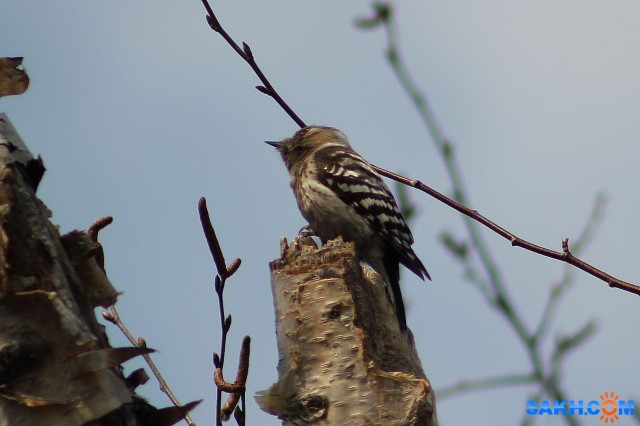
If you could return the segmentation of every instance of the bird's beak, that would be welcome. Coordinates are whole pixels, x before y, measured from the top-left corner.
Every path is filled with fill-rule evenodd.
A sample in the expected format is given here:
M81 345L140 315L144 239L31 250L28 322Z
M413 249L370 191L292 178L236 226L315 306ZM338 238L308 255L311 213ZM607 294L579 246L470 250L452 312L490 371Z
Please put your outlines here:
M265 143L276 148L279 148L282 143L281 141L265 141Z

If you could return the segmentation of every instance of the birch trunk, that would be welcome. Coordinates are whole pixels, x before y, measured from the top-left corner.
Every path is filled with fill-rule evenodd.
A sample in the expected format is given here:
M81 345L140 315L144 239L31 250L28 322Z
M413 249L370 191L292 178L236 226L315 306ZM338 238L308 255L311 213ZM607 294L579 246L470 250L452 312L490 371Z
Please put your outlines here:
M94 308L114 303L118 294L110 284L101 266L96 261L96 245L85 233L76 230L62 237L48 219L50 212L36 196L35 191L44 172L41 159L34 159L5 114L0 114L0 425L49 425L53 426L173 424L185 415L181 412L177 419L173 407L168 413L156 409L137 396L125 383L119 364L133 357L150 352L143 347L110 348L102 327L95 319Z
M273 292L279 355L278 371L279 381L256 397L264 410L279 417L285 425L437 425L434 394L422 368L410 331L401 332L388 293L388 284L372 269L354 260L354 244L335 239L318 250L310 237L297 238L288 248L284 242L281 258L271 263L271 284Z

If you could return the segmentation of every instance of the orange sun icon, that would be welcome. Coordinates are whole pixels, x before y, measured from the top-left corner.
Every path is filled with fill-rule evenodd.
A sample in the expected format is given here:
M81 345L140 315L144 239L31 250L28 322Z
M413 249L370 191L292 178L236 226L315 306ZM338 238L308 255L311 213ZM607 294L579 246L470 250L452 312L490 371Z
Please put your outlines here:
M601 409L602 415L598 418L605 423L613 423L618 420L619 420L619 416L617 415L618 409L618 402L619 396L612 392L604 392L600 397L601 401Z

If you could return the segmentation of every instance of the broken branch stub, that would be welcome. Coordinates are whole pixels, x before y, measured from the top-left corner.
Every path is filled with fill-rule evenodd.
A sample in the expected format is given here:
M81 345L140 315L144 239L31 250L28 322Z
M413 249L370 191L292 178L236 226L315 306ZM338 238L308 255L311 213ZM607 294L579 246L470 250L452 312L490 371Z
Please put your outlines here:
M283 256L270 264L279 354L278 372L279 380L267 390L258 393L257 399L262 409L282 419L285 425L313 422L317 424L330 425L389 424L394 425L437 425L434 394L422 368L410 333L401 332L387 290L389 286L377 272L355 258L353 244L336 239L318 249L310 237L300 237L283 250Z

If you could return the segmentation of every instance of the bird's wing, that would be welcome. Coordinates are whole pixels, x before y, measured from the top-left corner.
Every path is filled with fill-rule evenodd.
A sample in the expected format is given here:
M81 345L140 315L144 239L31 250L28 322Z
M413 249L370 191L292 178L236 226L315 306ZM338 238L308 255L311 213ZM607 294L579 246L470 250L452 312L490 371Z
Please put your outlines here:
M336 146L326 148L317 152L314 158L318 167L318 180L333 191L345 203L353 207L359 215L365 218L376 231L380 233L395 251L400 261L420 277L429 276L424 266L412 249L413 237L404 219L390 190L378 174L361 156L351 149Z

